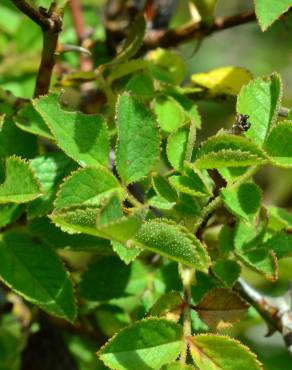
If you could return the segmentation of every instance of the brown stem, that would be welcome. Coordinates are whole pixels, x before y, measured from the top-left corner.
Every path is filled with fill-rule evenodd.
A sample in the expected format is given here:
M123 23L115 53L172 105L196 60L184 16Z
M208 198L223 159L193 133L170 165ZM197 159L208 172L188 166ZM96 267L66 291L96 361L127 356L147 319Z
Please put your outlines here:
M162 30L157 30L149 31L145 38L144 43L146 47L150 49L158 47L173 47L188 41L195 39L200 39L204 37L208 36L216 32L220 31L240 25L256 20L255 12L246 12L233 16L222 18L216 18L211 26L208 26L201 22L191 23L187 25L180 27L176 29Z
M52 73L55 63L55 56L58 40L58 36L62 28L63 9L58 8L55 2L52 3L48 11L42 8L37 9L33 7L24 0L12 0L16 7L20 10L37 24L40 26L43 34L43 46L41 60L37 76L35 89L34 93L34 97L47 94L49 90Z

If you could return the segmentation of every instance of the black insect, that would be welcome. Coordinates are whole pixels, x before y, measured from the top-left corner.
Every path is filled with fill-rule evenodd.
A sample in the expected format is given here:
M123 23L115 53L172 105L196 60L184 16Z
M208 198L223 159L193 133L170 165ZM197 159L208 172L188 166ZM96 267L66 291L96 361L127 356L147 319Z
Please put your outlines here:
M249 115L237 114L235 123L233 125L231 129L231 131L232 133L237 135L247 131L251 127L251 123L248 121L249 117Z

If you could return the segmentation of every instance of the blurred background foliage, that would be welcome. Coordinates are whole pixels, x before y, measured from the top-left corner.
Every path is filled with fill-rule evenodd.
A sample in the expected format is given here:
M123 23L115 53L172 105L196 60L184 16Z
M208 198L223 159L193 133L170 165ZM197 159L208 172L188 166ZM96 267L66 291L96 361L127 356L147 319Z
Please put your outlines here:
M292 18L288 15L283 22L277 22L263 34L256 22L216 33L205 39L197 50L197 40L178 47L188 66L187 80L191 74L207 71L213 68L232 65L246 68L255 76L261 76L277 71L281 74L284 85L284 102L286 107L292 107L292 75L291 71L292 53L291 37L292 29ZM1 0L0 7L0 86L18 97L31 98L34 90L35 78L39 63L42 44L42 37L38 27L15 8L9 0ZM265 337L268 329L254 310L250 310L248 317L227 333L237 336L257 353L266 370L277 370L291 368L291 358L283 344L282 339L277 333L270 337ZM15 370L19 368L19 357L24 345L20 322L11 314L2 315L0 326L0 370ZM292 210L292 180L291 171L266 167L256 178L264 190L266 204L273 204ZM213 134L222 127L231 127L235 113L235 104L228 101L213 102L199 101L198 104L203 123L199 138L201 140ZM96 42L93 51L95 68L105 60L103 45L105 34L102 22L102 7L106 1L92 0L82 0L86 26L93 30L93 38ZM80 335L67 335L65 339L81 370L100 369L104 368L97 360L94 353L97 347L94 341L86 340ZM276 284L269 283L259 276L249 271L244 271L243 276L257 288L276 295L286 291L291 274L292 258L280 261L280 277ZM253 0L218 0L216 14L222 17L253 9ZM128 323L125 317L118 314L110 315L109 311L100 307L97 311L98 318L103 324L105 333L111 334ZM63 30L60 41L67 44L76 44L76 37L69 11L66 10ZM177 26L189 19L187 1L181 0L170 26ZM63 69L73 70L78 68L79 56L73 53L68 53L61 56ZM85 253L79 253L68 257L71 264L85 264L88 257ZM7 113L8 107L2 103L0 98L0 114ZM39 0L38 4L44 7L49 6L50 0ZM0 290L0 306L4 307L1 296ZM53 79L57 83L57 73ZM11 299L18 300L14 295Z

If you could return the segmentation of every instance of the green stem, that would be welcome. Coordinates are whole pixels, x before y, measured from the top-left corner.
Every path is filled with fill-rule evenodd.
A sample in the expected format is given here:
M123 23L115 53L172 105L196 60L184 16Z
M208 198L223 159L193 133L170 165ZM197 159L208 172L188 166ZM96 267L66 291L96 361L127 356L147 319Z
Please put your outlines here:
M220 194L215 198L208 204L202 209L201 215L197 222L195 224L193 230L194 233L196 233L207 217L218 208L222 205L222 200ZM257 165L252 167L235 182L231 185L227 187L231 190L235 190L242 184L251 177L259 170L260 166Z
M195 277L195 270L180 264L179 267L183 285L184 298L185 304L183 314L183 326L184 342L184 346L180 357L180 361L183 365L186 363L188 350L188 343L187 338L192 335L191 316L191 286L193 281Z

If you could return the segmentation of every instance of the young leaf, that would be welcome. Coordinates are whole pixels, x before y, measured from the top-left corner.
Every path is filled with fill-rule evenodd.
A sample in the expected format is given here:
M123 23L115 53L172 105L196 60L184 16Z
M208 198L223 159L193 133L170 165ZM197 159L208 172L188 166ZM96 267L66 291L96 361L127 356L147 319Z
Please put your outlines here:
M268 227L274 230L277 231L284 229L290 231L292 231L292 214L284 209L282 208L269 206L267 209L268 213L269 223Z
M266 151L272 158L272 163L277 166L291 168L292 166L292 147L291 143L292 137L292 121L282 121L277 124L271 131L269 135L265 144Z
M185 77L187 69L186 63L180 55L176 51L158 48L148 53L148 58L152 63L149 64L149 69L153 75L155 79L157 79L170 84L178 85L182 82Z
M66 156L61 152L53 152L45 155L34 158L31 162L31 166L33 170L43 189L44 195L35 200L28 205L27 213L30 220L36 217L41 217L46 215L52 211L53 205L53 201L55 197L57 191L57 187L63 177L67 176L72 170L76 168L76 163L72 161Z
M40 115L34 108L31 102L30 104L25 105L18 113L15 120L18 127L23 130L33 134L48 138L49 139L54 139L54 138L49 129Z
M135 238L139 246L143 247L152 251L153 252L158 253L176 261L180 262L189 266L192 266L199 270L206 271L208 268L209 262L209 258L204 246L203 246L199 240L194 237L184 229L177 225L168 223L158 219L147 222L143 225L137 234Z
M128 94L124 93L119 99L117 107L117 121L119 136L116 153L117 157L116 161L119 174L124 182L128 184L132 182L137 181L148 175L155 163L159 155L159 147L160 143L159 134L155 119L153 115L146 106L136 98Z
M175 360L182 349L183 345L183 334L182 327L170 321L163 319L154 319L154 318L137 322L133 325L129 326L122 330L107 343L98 353L99 358L109 367L119 370L137 370L138 368L142 370L150 369L159 369L164 365Z
M205 73L192 74L191 81L195 84L210 90L210 93L216 95L225 94L230 95L237 96L241 88L251 80L252 76L249 71L243 68L231 66L227 66L214 69Z
M159 95L154 101L154 110L156 114L159 125L164 132L170 133L176 131L179 127L183 125L186 119L185 113L181 105L173 98L169 96L163 95Z
M128 264L135 260L137 256L141 253L141 249L136 247L127 247L123 244L113 240L111 241L112 247L113 249L124 263Z
M176 170L181 171L183 170L183 165L185 158L188 141L189 135L189 131L190 131L188 126L183 126L169 136L167 142L167 156L170 163Z
M255 9L258 20L261 27L262 31L266 31L269 26L273 23L284 13L289 10L289 9L292 5L291 0L280 0L276 1L272 0L256 0L255 3Z
M57 256L48 245L34 242L32 238L26 234L18 232L9 232L11 233L2 234L0 244L0 274L1 280L16 292L21 295L29 301L39 306L51 314L63 318L72 322L75 320L76 310L72 284L69 279L66 271Z
M251 126L246 133L247 136L260 146L264 144L268 134L275 122L281 102L282 94L282 84L280 76L275 73L270 76L253 80L247 85L242 88L237 100L237 112L241 114L249 115L249 121L251 122Z
M70 157L82 166L99 165L97 164L107 165L109 156L109 141L106 123L103 117L99 115L86 115L80 112L71 112L63 110L59 104L59 97L56 93L36 99L33 103L34 107L41 116L53 135L58 146Z
M6 159L6 171L5 178L4 182L0 186L0 204L7 203L25 203L35 199L41 195L42 195L42 191L38 182L29 164L23 160L17 157L10 157Z
M212 267L212 271L217 278L226 286L231 288L237 280L239 277L241 272L241 268L239 264L235 261L231 260L218 260Z
M246 347L236 340L225 336L202 334L189 338L190 351L195 364L201 370L221 369L228 370L264 370L261 364L257 359L255 355Z
M264 163L268 161L266 154L256 145L249 140L243 137L232 135L227 135L223 133L211 138L204 142L197 153L195 164L196 168L210 168L233 167L239 167L251 165L259 163Z
M220 196L223 200L226 207L234 214L238 216L247 221L252 222L255 218L259 210L261 204L262 196L262 191L255 183L249 182L240 185L236 190L227 188L221 190Z
M217 329L221 329L229 326L237 322L247 313L248 305L238 294L230 290L222 288L215 288L206 293L200 301L195 307L195 308L198 313L201 320L207 324L210 328Z
M119 194L120 198L124 198L124 191L120 185L119 181L116 178L109 170L101 166L97 166L92 168L82 168L73 173L67 178L63 182L57 195L55 202L55 209L60 210L66 208L80 206L99 206L103 204L105 200L110 198L114 194Z

